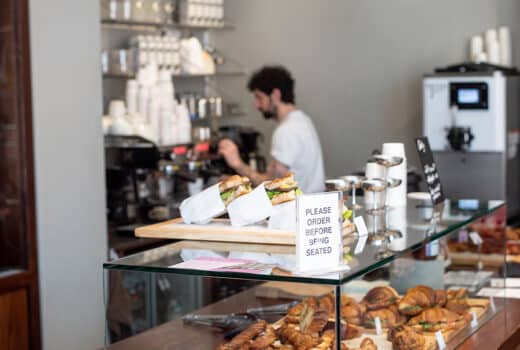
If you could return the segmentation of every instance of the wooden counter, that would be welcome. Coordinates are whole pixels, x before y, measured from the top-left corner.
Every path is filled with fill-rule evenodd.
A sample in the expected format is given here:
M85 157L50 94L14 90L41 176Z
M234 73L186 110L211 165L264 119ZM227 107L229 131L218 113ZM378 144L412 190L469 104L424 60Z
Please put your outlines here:
M221 333L211 331L206 328L183 325L181 321L177 319L111 345L105 348L111 350L171 350L176 349L207 350L215 349L223 340ZM474 334L463 342L458 350L466 350L482 349L489 350L493 349L508 350L520 349L520 300L512 299L506 299L504 304L501 300L496 300L497 305L503 305L503 309ZM203 308L196 313L211 314L238 312L243 312L244 305L250 307L277 304L286 301L278 299L260 299L255 297L253 289L246 291Z

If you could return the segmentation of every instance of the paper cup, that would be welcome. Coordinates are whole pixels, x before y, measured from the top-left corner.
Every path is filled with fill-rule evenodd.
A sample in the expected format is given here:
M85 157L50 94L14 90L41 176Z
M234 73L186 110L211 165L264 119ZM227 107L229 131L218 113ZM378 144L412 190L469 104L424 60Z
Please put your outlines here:
M224 203L221 199L220 195L219 184L216 184L199 193L184 200L181 204L179 209L184 222L184 223L189 224L193 223L200 224L205 224L210 222L212 218L219 216L225 213L226 209Z
M394 142L390 143L384 143L382 146L382 154L385 155L392 156L405 157L405 148L403 143L399 143Z
M273 209L271 202L268 197L263 184L261 184L250 193L242 196L236 199L229 204L227 210L231 221L231 225L237 227L249 225L257 223L271 216Z

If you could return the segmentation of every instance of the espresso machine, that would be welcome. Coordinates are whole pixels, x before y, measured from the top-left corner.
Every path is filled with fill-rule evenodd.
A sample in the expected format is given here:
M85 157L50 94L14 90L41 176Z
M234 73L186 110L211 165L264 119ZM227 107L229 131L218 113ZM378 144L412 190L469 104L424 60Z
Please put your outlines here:
M428 138L440 176L444 192L449 199L507 200L508 218L516 217L520 212L520 156L518 152L520 129L520 96L519 75L517 70L483 63L465 63L436 69L434 74L426 74L423 79L423 134Z

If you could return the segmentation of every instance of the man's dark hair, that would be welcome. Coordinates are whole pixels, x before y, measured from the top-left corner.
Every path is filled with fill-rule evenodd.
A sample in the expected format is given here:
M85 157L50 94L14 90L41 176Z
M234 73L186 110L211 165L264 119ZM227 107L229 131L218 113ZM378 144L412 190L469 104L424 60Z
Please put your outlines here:
M294 104L295 99L294 94L294 81L289 71L281 66L264 66L253 74L248 83L248 89L252 92L258 90L269 95L272 93L275 88L279 89L281 93L281 100L286 103Z

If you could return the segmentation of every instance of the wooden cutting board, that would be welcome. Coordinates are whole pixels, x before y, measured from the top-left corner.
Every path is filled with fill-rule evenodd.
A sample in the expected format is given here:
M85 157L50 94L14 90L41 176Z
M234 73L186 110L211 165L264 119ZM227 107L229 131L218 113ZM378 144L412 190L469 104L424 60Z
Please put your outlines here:
M202 225L194 224L185 224L180 217L175 219L151 225L140 227L135 230L135 235L138 237L206 241L213 241L243 243L254 243L280 245L296 245L296 232L268 229L266 222L260 224L241 227L237 227L231 226L229 219L213 219L210 223ZM354 232L355 228L353 224L348 228L348 232L344 230L344 235Z

